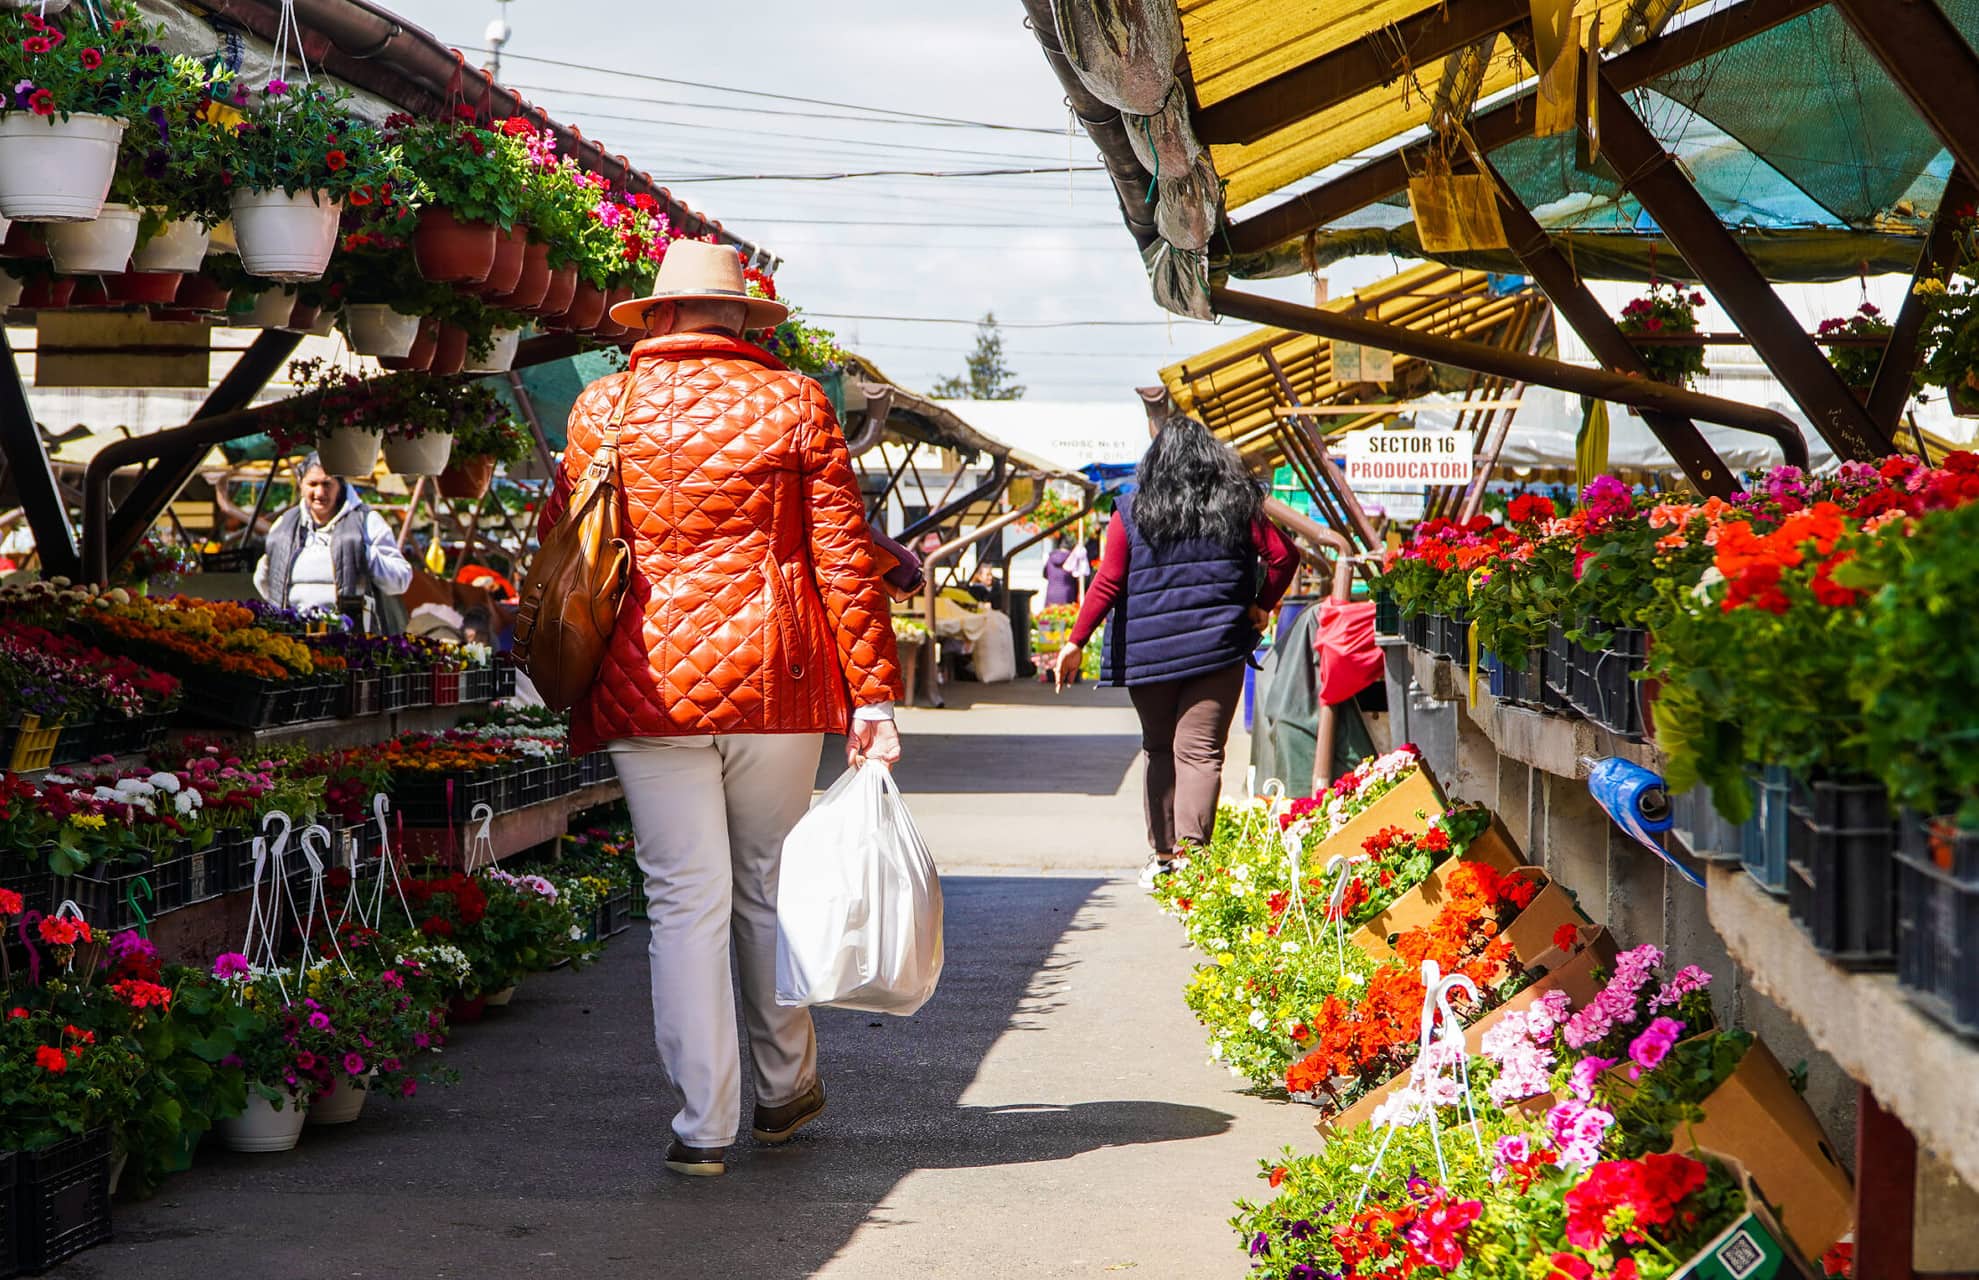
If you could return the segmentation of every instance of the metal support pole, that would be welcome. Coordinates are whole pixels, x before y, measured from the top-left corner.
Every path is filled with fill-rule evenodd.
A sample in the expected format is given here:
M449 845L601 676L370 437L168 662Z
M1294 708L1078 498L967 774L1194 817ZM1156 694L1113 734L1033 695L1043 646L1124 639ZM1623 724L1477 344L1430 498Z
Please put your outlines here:
M945 706L940 691L936 608L939 594L935 569L939 563L952 557L967 547L995 533L1034 511L1042 500L1044 489L1040 482L1033 486L1032 496L1024 505L992 520L968 534L941 545L923 559L925 586L925 621L931 644L923 682L929 707ZM999 482L1007 488L1008 480Z
M1917 1157L1916 1140L1900 1119L1883 1108L1866 1085L1858 1085L1855 1182L1857 1215L1854 1274L1857 1280L1913 1280Z
M890 470L885 486L873 500L867 512L869 521L876 519L884 509L887 501L893 494L901 478L912 463L922 443L918 440L910 440L899 466Z
M1883 456L1893 448L1889 435L1873 421L1826 358L1662 146L1621 95L1603 78L1597 84L1602 152L1622 176L1624 187L1634 195L1749 339L1755 350L1841 460L1865 460Z
M1346 518L1346 527L1367 546L1372 546L1375 540L1372 527L1339 467L1328 454L1323 437L1301 417L1295 428L1305 435L1312 446L1318 473L1332 491ZM1262 355L1289 407L1301 407L1301 401L1274 353L1267 349Z
M512 393L531 431L539 462L547 475L554 477L557 470L557 460L550 447L532 398L528 392L520 373L512 368L506 376Z
M1336 311L1323 310L1212 285L1211 306L1219 314L1338 340L1376 346L1438 363L1505 376L1637 408L1656 408L1713 423L1759 432L1781 440L1789 464L1808 466L1807 449L1792 421L1772 410L1698 393L1680 387L1421 332L1406 330Z
M903 543L930 528L936 528L944 521L965 512L982 501L989 499L1006 487L1010 478L1007 457L993 454L994 464L988 477L980 484L959 498L935 508L895 536Z
M1501 220L1513 253L1598 360L1615 372L1648 377L1648 370L1637 349L1628 340L1537 221L1495 169L1487 168L1499 195ZM1689 417L1652 410L1643 411L1644 422L1702 495L1728 498L1742 491L1737 481Z
M0 368L0 448L11 469L16 492L33 533L43 577L79 577L81 564L76 538L24 385L4 329L0 327L0 354L6 357Z
M1875 422L1894 437L1897 421L1911 392L1926 308L1913 286L1927 278L1943 282L1958 263L1959 211L1973 203L1976 193L1967 170L1955 164L1947 182L1931 231L1919 261L1912 283L1896 316L1867 401L1867 412Z

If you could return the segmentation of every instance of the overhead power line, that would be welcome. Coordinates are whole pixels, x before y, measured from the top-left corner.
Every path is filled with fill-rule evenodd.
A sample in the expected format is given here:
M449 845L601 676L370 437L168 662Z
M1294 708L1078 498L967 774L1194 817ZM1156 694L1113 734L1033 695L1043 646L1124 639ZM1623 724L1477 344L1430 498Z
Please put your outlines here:
M642 81L771 100L860 112L926 124L1062 136L1064 130L1050 127L1013 125L929 114L707 83L513 53L505 50L503 58L574 70L593 75L601 74ZM489 49L461 47L464 52L489 54ZM706 104L718 108L720 104Z
M999 168L972 170L928 170L890 169L853 171L834 173L786 174L747 174L683 175L681 182L798 181L815 182L897 177L941 179L1036 175L1058 176L1068 172L1101 172L1101 166L1061 167L1055 168Z

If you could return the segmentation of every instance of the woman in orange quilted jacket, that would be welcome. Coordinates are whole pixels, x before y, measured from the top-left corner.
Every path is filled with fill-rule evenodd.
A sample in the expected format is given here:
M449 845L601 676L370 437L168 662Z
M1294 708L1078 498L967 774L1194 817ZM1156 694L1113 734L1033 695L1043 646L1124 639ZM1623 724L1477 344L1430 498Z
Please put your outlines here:
M539 527L551 529L615 417L632 575L613 638L587 698L572 709L572 751L608 746L623 783L647 889L655 1034L662 1065L682 1096L665 1164L683 1175L719 1176L740 1128L741 1084L730 954L739 973L753 1074L753 1135L764 1143L783 1143L825 1109L810 1011L775 1003L776 896L782 841L808 807L825 733L847 732L850 761L898 759L892 704L902 691L889 608L845 443L824 391L739 335L780 322L786 307L747 295L739 257L731 248L678 240L664 258L653 296L615 306L612 318L652 334L634 346L629 371L593 382L574 405L562 467Z

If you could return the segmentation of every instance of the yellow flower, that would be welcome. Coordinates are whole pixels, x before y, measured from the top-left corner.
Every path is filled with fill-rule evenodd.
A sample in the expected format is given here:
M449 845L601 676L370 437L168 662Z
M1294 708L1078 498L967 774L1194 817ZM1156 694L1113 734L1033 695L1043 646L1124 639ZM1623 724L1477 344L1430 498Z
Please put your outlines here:
M1942 294L1947 291L1945 283L1941 280L1931 277L1927 277L1916 284L1913 290L1915 294L1924 296Z
M77 813L70 815L69 820L70 824L79 828L89 830L104 830L107 824L104 816L96 814Z

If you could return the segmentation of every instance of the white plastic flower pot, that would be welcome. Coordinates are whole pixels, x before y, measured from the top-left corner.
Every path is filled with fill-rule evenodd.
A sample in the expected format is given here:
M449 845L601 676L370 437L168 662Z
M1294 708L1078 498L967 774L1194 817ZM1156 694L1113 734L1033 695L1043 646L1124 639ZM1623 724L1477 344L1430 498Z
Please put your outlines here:
M125 121L93 113L41 116L18 110L0 114L0 214L10 219L37 222L82 222L97 218L107 197Z
M467 373L482 374L505 373L511 369L519 345L520 329L498 330L493 337L493 344L487 356L478 360L470 354L463 371Z
M347 1124L359 1119L369 1095L363 1083L344 1079L332 1093L318 1095L312 1102L307 1112L306 1123L311 1126L321 1126Z
M283 281L313 281L321 277L334 250L339 228L340 204L313 192L288 193L280 190L236 191L231 199L235 237L244 270L253 275Z
M257 1091L250 1089L242 1115L218 1120L216 1130L224 1146L233 1151L260 1153L285 1151L295 1148L305 1122L308 1106L292 1094L285 1098L279 1111Z
M325 306L319 310L317 317L306 330L309 335L319 337L330 337L334 332L338 311L332 306Z
M396 475L435 476L444 471L451 455L453 435L445 432L427 432L415 438L389 438L384 441L383 450L387 469Z
M23 294L26 282L0 271L0 311L18 305Z
M100 275L121 273L127 269L138 233L139 211L131 205L105 203L96 218L89 221L55 224L47 229L45 237L52 262L57 272L72 275Z
M195 273L202 269L210 240L210 233L198 220L189 218L168 222L160 232L134 250L132 257L132 268L139 272Z
M500 990L489 994L485 997L485 1006L490 1007L500 1007L509 1005L516 993L517 988L516 984L512 984Z
M374 473L382 442L379 433L347 427L335 427L317 439L317 452L328 474L343 477L368 478Z
M233 320L233 327L271 329L286 328L295 306L296 299L294 289L275 287L265 290L257 296L253 307L246 313Z
M14 9L33 9L41 16L50 16L66 10L70 4L70 0L4 0L2 7Z
M390 304L347 304L344 312L352 350L357 354L375 357L406 357L417 339L422 317L397 312Z

